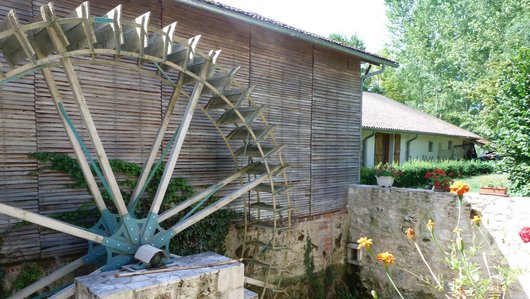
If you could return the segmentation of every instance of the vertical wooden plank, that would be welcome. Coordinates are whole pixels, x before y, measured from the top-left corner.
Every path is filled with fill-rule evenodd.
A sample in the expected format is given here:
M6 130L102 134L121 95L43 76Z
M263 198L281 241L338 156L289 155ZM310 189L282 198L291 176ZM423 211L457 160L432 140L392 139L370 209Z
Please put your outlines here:
M315 47L312 116L311 191L313 201L312 214L342 209L346 204L348 185L358 181L358 173L360 162L360 144L361 108L360 81L359 77L360 67L360 61L327 49Z

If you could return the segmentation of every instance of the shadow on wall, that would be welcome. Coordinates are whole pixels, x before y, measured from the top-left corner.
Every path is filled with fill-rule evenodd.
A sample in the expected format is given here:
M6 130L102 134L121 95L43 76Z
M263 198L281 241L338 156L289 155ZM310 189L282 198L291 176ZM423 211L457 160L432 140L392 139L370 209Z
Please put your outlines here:
M356 240L365 235L372 239L375 254L386 251L393 252L396 261L391 270L397 286L406 298L436 298L434 288L428 287L407 271L411 271L424 277L431 278L429 271L423 263L411 240L406 237L405 231L411 226L416 232L417 242L435 273L448 277L455 277L444 261L439 259L443 256L432 240L430 233L425 225L430 218L434 221L436 234L441 244L450 244L458 213L456 196L448 193L402 188L382 188L377 186L353 185L349 189L350 239ZM530 266L530 244L524 244L518 235L519 230L528 224L530 212L525 206L530 198L503 198L471 194L465 196L461 226L463 239L469 249L472 238L472 223L470 219L479 214L483 219L481 227L492 249L501 253L496 260L489 257L489 265L492 272L497 263L507 264L515 271ZM360 262L362 283L365 288L376 290L381 298L392 298L396 294L386 277L383 265L364 254L364 258ZM524 274L511 284L508 293L513 298L528 298L530 294L530 274ZM483 247L475 255L474 261L483 265L482 251L491 252L481 235L476 230L476 243L482 242ZM447 291L450 279L443 279ZM485 267L480 266L486 276Z

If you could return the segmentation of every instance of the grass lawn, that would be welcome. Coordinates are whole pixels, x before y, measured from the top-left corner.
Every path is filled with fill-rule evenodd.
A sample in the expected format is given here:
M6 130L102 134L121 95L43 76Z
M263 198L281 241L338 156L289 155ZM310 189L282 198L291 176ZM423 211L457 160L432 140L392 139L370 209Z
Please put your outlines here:
M470 185L470 192L479 192L479 188L482 186L493 185L497 187L504 187L508 186L508 178L507 180L508 174L489 174L485 175L476 176L465 178L457 179L465 182ZM508 192L509 194L509 189Z

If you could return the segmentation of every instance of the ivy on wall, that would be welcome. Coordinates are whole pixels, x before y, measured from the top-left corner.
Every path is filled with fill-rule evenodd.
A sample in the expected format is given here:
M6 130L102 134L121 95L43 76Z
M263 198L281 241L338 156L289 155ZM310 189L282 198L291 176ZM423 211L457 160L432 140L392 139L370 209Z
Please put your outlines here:
M224 254L224 240L228 232L230 223L239 216L235 211L223 209L216 212L175 236L170 243L171 251L182 256L207 251L212 251ZM69 187L89 189L77 160L64 153L38 152L28 154L40 162L47 164L39 170L46 169L63 173L72 178L73 182ZM142 170L141 166L132 162L115 159L109 161L112 169L118 178L118 183L124 199L130 199L138 178ZM193 189L184 178L171 178L161 208L161 212L187 199L194 193ZM97 222L99 214L94 203L89 203L80 207L75 211L53 215L54 218L84 226L88 228ZM146 188L144 195L138 204L138 217L144 217L150 208L150 203L158 187L164 169L163 165L157 169L151 181ZM179 214L163 223L162 227L167 228L171 226L189 210L184 210ZM110 211L114 208L110 196L100 184L101 193ZM212 197L203 207L207 207L216 198ZM93 220L87 222L87 218Z

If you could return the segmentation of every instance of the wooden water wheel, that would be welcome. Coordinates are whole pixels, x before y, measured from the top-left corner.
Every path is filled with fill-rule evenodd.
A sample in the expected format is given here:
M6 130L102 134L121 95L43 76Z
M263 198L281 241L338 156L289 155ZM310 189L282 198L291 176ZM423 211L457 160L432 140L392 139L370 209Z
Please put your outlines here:
M282 146L274 139L273 128L264 118L263 107L256 104L251 96L252 88L240 86L234 79L238 68L227 71L216 64L220 51L211 51L205 54L195 51L200 36L185 39L174 36L176 22L161 29L149 26L149 12L131 21L121 19L121 5L100 17L90 16L89 2L85 2L66 17L57 17L51 3L40 8L42 20L22 25L13 10L0 25L0 51L8 65L0 67L0 85L18 79L30 73L41 72L50 91L57 114L63 125L96 206L101 215L97 225L89 230L0 202L0 213L87 240L90 245L86 255L46 276L13 296L17 298L26 298L84 265L103 263L101 271L116 269L134 262L134 256L140 246L147 244L162 249L169 255L169 240L180 232L240 197L244 201L245 235L241 251L246 263L246 283L257 287L261 297L275 297L283 292L281 286L288 247L278 236L291 229L292 208L286 171L288 166L282 159ZM172 94L161 121L159 129L131 198L123 198L108 159L75 68L79 65L95 65L108 67L109 71L124 70L155 78L172 88ZM178 205L164 211L160 209L192 119L197 110L205 114L224 143L233 160L235 172L227 174L224 179L202 190ZM83 140L65 106L52 68L62 70L81 116L81 124L90 137ZM158 188L145 217L139 217L137 204L144 194L145 188L159 167L165 167ZM187 99L185 111L168 144L161 149L179 98ZM163 229L161 223L178 215L183 211L189 211L169 228ZM55 298L66 298L74 293L71 286L55 294ZM110 195L111 203L104 201L99 185ZM207 200L221 191L221 196L208 205ZM198 104L206 98L206 105Z

